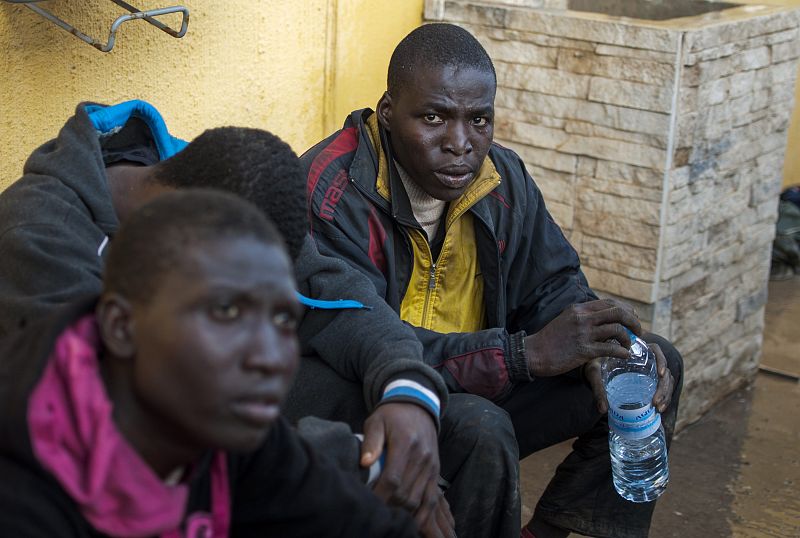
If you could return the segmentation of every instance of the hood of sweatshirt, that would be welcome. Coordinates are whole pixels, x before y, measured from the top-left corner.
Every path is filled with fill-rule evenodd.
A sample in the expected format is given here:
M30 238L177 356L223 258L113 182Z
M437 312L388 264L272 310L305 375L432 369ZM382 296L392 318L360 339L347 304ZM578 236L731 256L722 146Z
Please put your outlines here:
M65 124L55 138L45 143L35 150L25 163L23 180L30 182L39 179L50 182L57 181L74 193L91 214L94 221L106 235L111 236L116 232L119 223L112 203L105 170L99 136L85 109L86 104L79 104L75 113ZM21 181L20 188L26 184ZM9 189L15 189L13 184Z
M80 512L93 528L109 536L142 537L158 535L174 537L186 518L189 485L197 473L191 473L178 484L164 483L121 434L113 419L113 407L100 373L100 340L93 310L94 301L67 307L5 340L0 348L4 360L0 362L0 406L8 411L0 414L0 454L36 471L43 480L57 483L74 502ZM226 535L230 520L229 493L225 453L216 451L209 461L205 457L194 470L209 468L212 486L210 514L193 513L187 524L203 519L222 536Z
M171 136L162 117L153 106L139 99L110 106L91 103L82 103L77 106L75 113L65 124L55 138L43 144L33 152L24 165L23 176L40 176L57 180L75 194L91 213L94 221L108 236L113 236L119 224L111 199L103 156L103 145L110 142L133 117L142 121L158 149L159 159L169 158L186 146L186 142Z

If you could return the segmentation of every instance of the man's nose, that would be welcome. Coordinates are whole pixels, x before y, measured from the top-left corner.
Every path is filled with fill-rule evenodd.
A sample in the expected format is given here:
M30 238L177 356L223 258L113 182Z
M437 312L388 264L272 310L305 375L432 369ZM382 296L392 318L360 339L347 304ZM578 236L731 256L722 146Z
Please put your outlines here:
M255 329L250 342L245 365L249 368L260 370L266 373L273 373L286 371L292 368L295 346L291 346L288 338L285 338L274 324L268 321L264 321Z
M444 150L457 155L463 155L472 151L472 146L469 137L469 127L464 122L458 121L452 121L447 124L446 136L444 142Z

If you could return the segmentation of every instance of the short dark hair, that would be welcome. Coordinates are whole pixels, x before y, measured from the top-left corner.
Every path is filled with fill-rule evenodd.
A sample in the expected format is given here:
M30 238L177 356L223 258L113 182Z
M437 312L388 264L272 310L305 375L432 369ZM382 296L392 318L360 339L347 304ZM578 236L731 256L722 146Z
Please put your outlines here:
M298 157L291 147L275 135L260 129L236 127L221 127L207 130L194 139L185 149L172 157L157 164L155 168L155 181L176 188L198 187L220 189L239 195L257 206L277 225L285 240L291 259L295 260L300 251L308 229L305 186L305 177Z
M240 237L252 237L267 244L284 246L281 235L265 215L256 206L236 195L212 189L185 189L161 195L135 211L124 221L111 244L105 265L104 293L115 292L134 302L146 303L148 298L156 291L162 276L170 269L180 264L183 253L188 246L210 241Z
M400 90L412 77L415 71L421 67L438 67L453 66L463 68L470 68L491 73L496 85L496 73L492 62L487 52L472 34L459 26L443 23L434 23L418 27L406 36L396 47L391 57L388 70L387 88L390 93Z

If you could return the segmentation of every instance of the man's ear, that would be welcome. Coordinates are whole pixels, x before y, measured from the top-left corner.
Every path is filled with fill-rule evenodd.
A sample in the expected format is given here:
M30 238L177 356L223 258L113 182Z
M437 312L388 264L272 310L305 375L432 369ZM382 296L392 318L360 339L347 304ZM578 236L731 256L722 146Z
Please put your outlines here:
M121 358L134 358L136 351L134 339L134 327L131 303L126 299L117 293L109 293L101 296L95 311L96 318L99 326L101 339L106 349L115 356Z
M387 90L380 99L377 105L377 111L378 119L381 125L385 130L390 132L390 125L392 114L392 98L390 93Z

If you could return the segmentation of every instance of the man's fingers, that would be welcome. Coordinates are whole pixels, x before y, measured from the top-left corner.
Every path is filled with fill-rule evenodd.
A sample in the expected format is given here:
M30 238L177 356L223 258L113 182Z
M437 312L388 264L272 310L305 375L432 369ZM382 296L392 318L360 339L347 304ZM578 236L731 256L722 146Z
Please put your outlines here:
M635 310L632 305L615 299L603 299L577 305L576 308L586 313L591 313L592 323L597 326L618 323L626 327L638 336L642 336L642 330L641 325Z
M634 307L629 303L621 300L613 299L606 299L614 307L619 308L625 311L634 318L638 319L639 317Z
M593 325L598 326L609 324L620 324L629 329L638 336L642 335L642 330L640 322L633 312L621 306L618 305L595 313L593 317Z
M619 323L612 323L596 326L592 330L592 340L598 342L604 342L608 340L614 339L621 345L626 348L630 348L632 344L630 336L623 325Z
M413 512L421 507L423 502L423 496L425 493L428 483L430 479L424 475L420 474L412 485L404 499L402 499L402 506L408 510Z
M404 467L399 482L392 493L390 500L392 504L400 506L412 513L418 510L421 506L428 482L435 481L435 476L425 472L421 465L412 460L417 459L404 457Z
M597 312L618 306L624 303L611 298L599 299L582 303L575 305L578 309L589 312Z
M414 519L420 522L435 522L435 514L438 502L438 498L430 495L430 493L426 487L425 495L414 509L410 511L414 514Z
M412 511L413 517L417 524L423 536L426 537L437 536L435 537L443 536L439 527L439 523L436 515L437 502L435 498L426 497L416 511Z
M437 526L440 530L443 537L448 538L456 538L455 527L455 522L446 500L442 497L439 504L434 514L437 522Z
M629 350L618 343L609 341L610 342L596 342L590 346L590 359L608 357L615 357L626 361L630 356Z
M634 317L638 318L635 308L629 303L619 300L611 298L606 298L577 304L576 307L588 312L597 312L610 309L618 308L626 311Z
M648 344L648 346L653 352L655 356L656 360L657 372L659 377L663 377L666 373L667 369L667 364L666 359L658 344Z
M659 413L663 413L670 404L674 383L671 373L668 370L664 377L659 377L659 381L653 400L653 404Z
M385 403L376 409L365 424L365 452L381 449L385 446L385 459L384 466L373 488L374 493L391 505L402 507L411 512L417 511L425 490L425 483L430 482L435 483L439 470L437 438L435 423L426 410L414 403ZM367 440L374 444L367 445Z
M656 391L653 398L653 404L660 413L665 411L670 403L674 384L674 380L667 366L667 362L660 347L656 344L649 344L650 349L652 350L656 358L656 366L658 374L658 383Z
M404 466L406 462L404 458L397 458L395 453L390 446L386 454L385 466L380 475L373 488L373 492L388 503L394 505L402 505L402 495L398 494L403 485Z
M419 510L414 514L414 518L418 525L421 533L425 538L432 537L451 538L455 537L455 523L447 502L436 484L436 480L427 485L425 496Z
M405 440L395 438L387 441L386 455L384 467L373 489L374 493L392 505L402 507L410 512L414 512L418 508L422 494L417 489L415 483L420 476L424 476L419 458L411 457L412 452Z
M452 529L452 536L455 537L455 521L449 506L449 504L444 495L443 492L440 492L440 499L437 511L444 520L446 526Z
M603 359L596 359L587 364L584 374L589 385L594 395L595 401L598 411L602 414L608 412L608 405L606 392L602 380L600 361Z
M382 453L385 443L385 426L382 420L372 420L368 419L365 423L364 438L361 449L361 467L368 467L375 463Z

